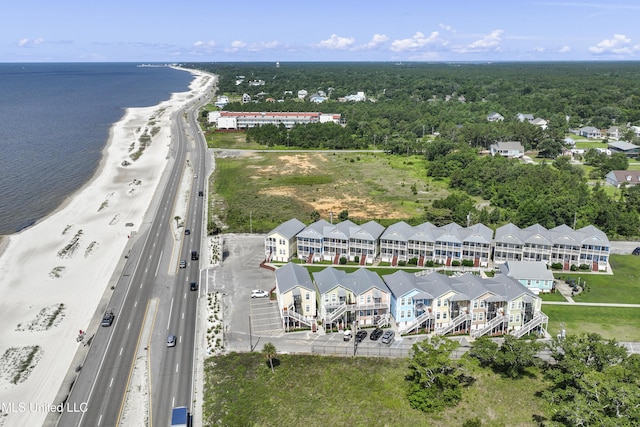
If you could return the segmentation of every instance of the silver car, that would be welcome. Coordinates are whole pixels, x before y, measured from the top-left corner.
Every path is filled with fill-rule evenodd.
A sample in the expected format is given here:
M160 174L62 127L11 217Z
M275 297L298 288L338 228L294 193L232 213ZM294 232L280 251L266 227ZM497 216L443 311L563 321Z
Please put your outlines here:
M389 344L394 341L395 332L391 330L386 330L388 331L385 331L381 339L381 342L384 344Z
M176 345L176 336L174 335L169 335L167 339L167 347L175 347Z

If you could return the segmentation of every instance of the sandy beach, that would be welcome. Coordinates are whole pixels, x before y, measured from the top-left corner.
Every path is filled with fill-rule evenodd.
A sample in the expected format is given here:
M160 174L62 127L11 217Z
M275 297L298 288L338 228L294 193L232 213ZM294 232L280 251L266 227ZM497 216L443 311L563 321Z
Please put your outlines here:
M79 330L86 330L95 317L106 289L129 241L141 226L151 204L169 160L171 139L170 118L175 111L192 99L209 90L213 81L210 75L190 70L194 77L188 92L173 94L169 100L151 107L127 109L121 120L112 126L100 165L91 180L60 206L55 212L33 226L19 233L3 237L0 244L0 350L0 426L41 426L47 416L46 405L52 404L78 349L83 343L77 341Z

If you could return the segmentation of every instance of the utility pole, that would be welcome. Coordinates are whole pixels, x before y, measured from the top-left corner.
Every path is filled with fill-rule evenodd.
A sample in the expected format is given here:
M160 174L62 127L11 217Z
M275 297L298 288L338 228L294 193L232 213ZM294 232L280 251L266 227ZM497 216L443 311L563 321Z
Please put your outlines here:
M250 233L252 233L252 211L250 211Z

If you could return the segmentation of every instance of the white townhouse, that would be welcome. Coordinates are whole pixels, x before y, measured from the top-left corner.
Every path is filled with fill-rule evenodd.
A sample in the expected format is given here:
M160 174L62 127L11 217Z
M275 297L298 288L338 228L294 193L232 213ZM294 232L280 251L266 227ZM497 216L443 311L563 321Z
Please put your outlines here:
M478 223L466 228L462 230L463 239L462 244L462 260L466 260L473 261L474 267L487 267L491 258L491 252L493 236L493 230L483 224Z
M484 278L468 273L461 276L450 277L436 272L418 276L402 271L398 271L390 275L382 276L391 292L391 310L398 329L402 333L409 333L421 329L441 335L464 333L469 333L476 337L487 334L492 335L510 333L519 337L530 332L545 332L549 318L541 312L541 300L537 295L512 278L501 274L493 278Z
M297 242L297 251L298 257L309 263L320 261L323 259L323 249L324 245L323 240L323 231L325 227L330 227L331 225L328 221L321 219L311 224L299 233L296 238Z
M568 270L573 266L587 265L592 271L607 271L610 252L610 243L605 233L591 225L575 230L565 225L561 225L549 230L537 224L521 229L510 223L497 229L495 234L493 260L497 265L509 261L532 261L543 262L547 265L554 263L562 263L563 269Z
M305 267L292 263L288 263L283 266L275 270L275 290L277 297L278 306L284 329L287 331L293 328L308 327L315 331L317 311L316 300L316 291L308 271Z
M380 238L380 253L381 261L385 262L389 262L393 265L397 265L397 260L408 261L407 253L408 250L407 246L409 238L413 233L413 227L403 221L400 221L386 228Z
M355 261L357 256L360 265L372 264L379 254L379 239L385 227L373 220L359 226L349 228L349 260Z
M281 224L266 235L265 240L265 258L267 262L275 261L284 262L288 262L295 256L297 248L297 241L296 236L307 226L296 218L293 218Z
M407 255L408 259L416 258L418 260L417 265L420 266L424 266L426 261L434 259L435 237L438 233L439 228L429 222L426 222L412 228L412 232L409 236L407 243Z
M332 122L338 124L342 123L342 115L338 113L302 112L249 112L215 111L208 113L208 119L209 123L215 123L218 130L246 130L246 129L267 124L272 124L277 126L282 125L289 129L298 124L321 123Z
M331 261L335 264L338 264L341 257L348 258L349 250L349 241L350 229L357 225L349 220L345 220L335 225L331 225L323 227L323 255L325 261Z
M434 261L439 264L450 266L453 261L461 261L462 259L463 227L455 223L451 223L439 228L434 245Z

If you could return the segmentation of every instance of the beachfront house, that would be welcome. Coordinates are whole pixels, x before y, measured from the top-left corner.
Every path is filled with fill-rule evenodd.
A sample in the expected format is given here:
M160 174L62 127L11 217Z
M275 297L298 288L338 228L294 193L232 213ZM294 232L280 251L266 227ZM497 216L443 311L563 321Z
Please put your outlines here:
M293 218L281 224L266 235L265 240L265 258L267 262L275 261L288 262L295 256L297 248L297 241L296 236L307 226L296 218Z
M316 292L308 270L304 267L290 262L275 270L275 290L277 298L278 306L283 326L286 331L297 328L307 327L315 330L315 321L317 313L316 308Z

